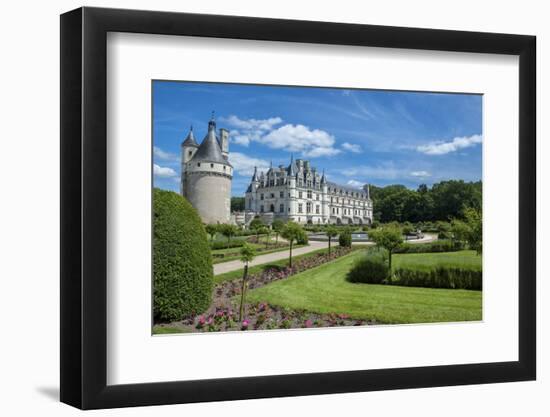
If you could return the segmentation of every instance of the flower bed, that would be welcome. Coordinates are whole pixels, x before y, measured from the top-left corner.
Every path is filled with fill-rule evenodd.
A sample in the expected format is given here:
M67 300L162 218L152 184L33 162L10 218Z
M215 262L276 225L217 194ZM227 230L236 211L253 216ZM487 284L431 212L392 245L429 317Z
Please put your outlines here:
M214 289L213 302L210 307L204 314L192 316L171 324L176 326L184 331L204 332L246 330L261 330L317 327L348 326L374 324L372 321L356 320L345 315L329 314L320 314L303 311L297 311L285 309L263 303L253 304L246 304L243 320L239 321L238 312L234 297L241 294L242 279L236 279L218 284ZM274 266L249 276L247 280L247 287L251 289L258 288L278 280L284 279L301 272L316 267L362 248L358 247L345 248L337 247L332 250L330 258L327 253L321 253L295 261L293 267L283 266Z
M376 324L372 321L356 320L344 314L320 314L301 311L284 309L264 303L247 304L245 317L242 321L238 321L238 313L230 307L218 308L211 313L184 320L183 324L194 331L205 332L234 331L259 330L302 328L369 325Z

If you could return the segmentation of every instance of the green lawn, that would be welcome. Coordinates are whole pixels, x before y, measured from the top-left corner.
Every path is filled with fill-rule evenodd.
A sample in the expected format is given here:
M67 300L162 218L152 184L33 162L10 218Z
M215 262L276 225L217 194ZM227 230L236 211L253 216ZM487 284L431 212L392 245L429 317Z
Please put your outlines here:
M249 274L253 274L275 266L279 267L284 266L288 264L288 256L286 258L276 261L264 264L253 266L249 268ZM218 283L242 278L243 274L243 268L237 270L228 272L223 274L215 275L214 278L215 283ZM306 254L297 256L293 256L293 262L302 259L313 256L319 253L323 253L328 251L328 249L319 249Z
M301 309L313 312L346 314L356 319L375 320L381 323L415 323L482 320L482 291L455 290L362 284L353 284L346 281L344 277L357 258L363 255L364 251L358 251L316 268L311 269L291 277L248 292L247 302L264 302L292 309ZM438 254L398 254L395 258L424 255L429 259ZM400 259L401 264L408 263L409 259ZM411 260L418 265L419 259Z
M465 250L464 251L435 253L403 254L396 254L392 256L392 269L399 268L407 268L421 270L430 270L437 266L454 267L458 267L466 269L481 270L482 264L482 256L477 255L475 251Z

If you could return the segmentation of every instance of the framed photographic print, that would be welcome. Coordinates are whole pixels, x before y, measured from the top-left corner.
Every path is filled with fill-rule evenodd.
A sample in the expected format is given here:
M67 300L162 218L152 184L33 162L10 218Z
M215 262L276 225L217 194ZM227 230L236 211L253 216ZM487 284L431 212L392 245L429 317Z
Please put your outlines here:
M61 401L85 409L531 380L536 376L535 257L535 38L530 36L145 11L83 8L61 15L61 267Z

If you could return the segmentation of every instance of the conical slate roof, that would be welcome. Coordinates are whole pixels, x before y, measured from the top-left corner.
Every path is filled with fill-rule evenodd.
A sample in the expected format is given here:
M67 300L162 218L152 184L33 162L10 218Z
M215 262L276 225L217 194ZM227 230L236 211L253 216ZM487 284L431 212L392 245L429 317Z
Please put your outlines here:
M182 146L190 146L199 147L199 146L195 139L193 132L193 128L191 125L190 131L188 135L182 144Z
M203 141L199 147L193 158L194 161L210 162L224 164L230 166L232 165L225 159L223 155L218 141L216 137L215 128L215 124L209 122L209 128L208 132Z

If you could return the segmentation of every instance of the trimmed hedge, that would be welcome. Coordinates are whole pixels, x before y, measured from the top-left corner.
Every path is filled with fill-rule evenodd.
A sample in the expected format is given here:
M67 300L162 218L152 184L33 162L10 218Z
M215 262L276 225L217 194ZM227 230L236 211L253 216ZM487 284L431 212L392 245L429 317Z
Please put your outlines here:
M188 201L176 193L154 189L153 197L154 211L153 264L154 288L154 318L158 321L167 321L178 320L184 317L204 312L210 306L213 287L213 274L212 261L207 236L198 214Z
M242 247L246 241L242 239L236 239L234 240L229 241L231 242L223 241L219 241L211 242L210 245L211 249L214 250L233 248Z
M349 282L356 283L381 284L386 280L389 274L389 268L385 258L381 253L373 253L371 252L357 260L354 265L348 273L346 278Z
M443 267L438 267L429 271L416 270L403 268L399 268L394 271L394 276L391 282L392 285L419 287L457 289L482 290L482 271L471 270L467 269Z
M409 243L404 243L398 248L394 250L394 253L427 253L450 252L459 251L464 249L463 245L459 242L453 242L449 240L439 240L434 242L426 243L419 243L415 244Z

